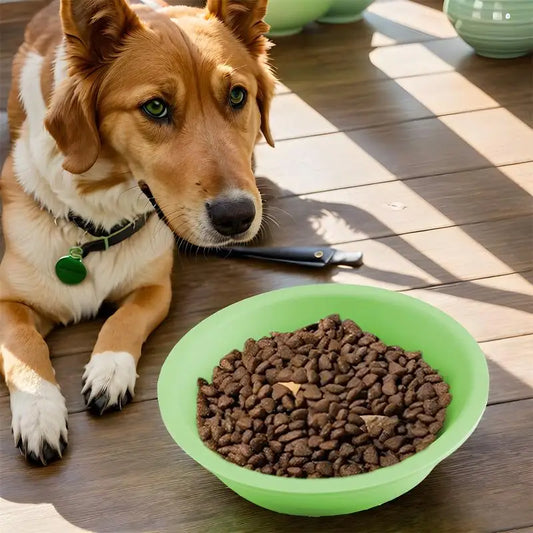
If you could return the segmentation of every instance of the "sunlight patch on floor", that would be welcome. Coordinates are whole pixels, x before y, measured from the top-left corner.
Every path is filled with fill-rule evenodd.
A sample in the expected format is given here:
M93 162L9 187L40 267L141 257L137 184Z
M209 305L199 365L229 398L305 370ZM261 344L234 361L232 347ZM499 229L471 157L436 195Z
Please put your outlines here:
M456 36L456 32L444 13L439 10L413 2L405 0L398 0L394 2L395 10L391 9L391 3L376 2L370 5L367 10L372 13L396 23L417 31L439 38L447 38Z
M499 107L499 103L492 98L462 75L456 72L442 73L404 78L397 78L395 82L432 112L436 115L450 114Z
M90 531L75 526L69 522L58 513L52 504L44 503L40 504L20 503L13 502L0 498L0 510L2 525L1 530L6 532L43 533L90 533Z
M500 167L499 171L506 175L510 179L532 196L531 201L533 205L533 161L509 166Z
M495 165L502 165L531 160L533 153L533 130L507 109L500 108L464 114L451 115L440 117L441 122L489 161Z
M466 298L461 290L462 285L445 289L434 290L420 289L409 291L409 294L429 303L448 313L467 329L474 338L481 342L505 337L523 335L531 332L531 312L523 306L527 296L533 297L533 285L518 274L477 280L470 283L469 293L470 297ZM456 305L459 298L462 305ZM504 308L506 313L501 313ZM481 315L484 319L480 320Z
M522 355L525 353L533 354L533 335L528 335L498 341L494 341L481 346L487 357L491 361L496 364L519 381L531 388L533 394L533 366L530 359Z
M371 47L379 47L393 45L397 43L396 40L382 33L378 32L374 32L370 44Z
M324 190L394 180L396 176L356 144L346 135L342 133L337 133L309 138L283 141L277 143L275 150L264 144L256 148L257 161L258 165L256 175L261 176L267 176L281 187L278 195L303 194L320 189ZM314 183L310 176L324 176L320 184Z
M400 234L428 228L437 228L454 225L452 221L410 188L406 183L397 181L384 184L377 184L342 190L342 202L339 201L339 191L334 191L301 196L310 203L316 201L321 210L309 210L309 218L313 224L313 228L321 238L330 243L340 242L371 237L362 228L367 228L374 234Z
M303 100L293 93L281 94L275 97L272 104L270 124L273 136L275 140L299 137L306 135L311 135L335 132L339 131L337 127L316 111Z
M374 49L369 54L369 59L372 64L390 78L397 78L409 76L416 76L426 74L431 74L449 71L454 71L453 67L428 49L422 43L412 43Z

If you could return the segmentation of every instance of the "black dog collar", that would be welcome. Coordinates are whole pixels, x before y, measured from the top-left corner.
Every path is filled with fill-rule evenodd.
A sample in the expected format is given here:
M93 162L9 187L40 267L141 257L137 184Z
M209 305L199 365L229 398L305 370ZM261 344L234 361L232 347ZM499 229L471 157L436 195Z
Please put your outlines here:
M104 251L130 237L142 228L146 223L150 215L143 214L132 221L118 224L112 228L109 232L101 230L92 223L70 212L67 219L96 239L70 248L68 254L60 258L55 265L55 271L58 278L64 283L70 285L80 284L87 277L87 270L82 260L90 253Z

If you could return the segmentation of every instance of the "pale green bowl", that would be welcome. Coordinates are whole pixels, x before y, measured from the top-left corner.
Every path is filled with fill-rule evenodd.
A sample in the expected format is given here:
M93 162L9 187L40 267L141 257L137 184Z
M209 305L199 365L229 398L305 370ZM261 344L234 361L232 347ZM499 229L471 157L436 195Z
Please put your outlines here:
M333 0L269 0L267 9L267 13L265 21L272 27L268 36L286 36L296 34L302 31L304 25L316 20L326 13L333 3Z
M364 10L375 0L334 0L333 4L326 14L318 20L323 23L337 24L354 22L362 19Z
M322 284L296 287L265 293L239 302L216 313L202 322L185 335L173 349L164 364L158 381L158 398L163 421L174 440L189 455L242 497L258 505L277 512L298 515L318 516L346 514L380 505L410 490L423 480L437 464L458 448L475 429L484 411L488 395L488 372L485 358L477 344L465 329L441 311L412 297L386 290L352 285ZM235 348L241 348L247 338L259 338L273 331L291 331L314 322L332 313L339 313L342 318L352 318L365 329L378 335L388 344L399 345L408 350L422 350L425 360L438 370L449 384L453 399L447 410L445 425L437 440L424 450L397 464L368 473L343 478L315 479L280 478L245 469L227 461L204 445L198 434L196 423L197 377L210 380L213 368L223 356Z
M464 41L471 45L479 55L491 58L514 58L533 52L533 0L445 0L443 9L459 35Z

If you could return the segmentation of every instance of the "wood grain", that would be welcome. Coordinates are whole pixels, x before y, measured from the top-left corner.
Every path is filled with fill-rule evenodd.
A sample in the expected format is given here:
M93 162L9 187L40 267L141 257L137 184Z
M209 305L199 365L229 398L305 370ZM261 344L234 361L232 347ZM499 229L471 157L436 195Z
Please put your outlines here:
M11 502L51 503L57 513L74 526L99 531L170 531L227 533L260 531L270 533L296 530L337 532L358 530L378 533L398 532L398 521L401 516L401 531L407 533L432 530L444 533L491 531L525 526L533 521L533 508L527 495L532 493L532 463L528 459L533 428L529 420L533 402L527 400L488 407L478 429L461 448L437 467L424 482L407 494L377 509L346 516L320 519L283 516L263 510L240 498L190 459L172 442L161 422L155 400L129 406L124 412L97 419L80 412L70 416L70 448L63 461L40 470L28 467L9 444L11 437L7 429L0 432L1 454L7 460L2 463L1 497ZM498 449L498 462L494 461L494 451Z
M490 375L490 388L489 403L499 403L533 396L533 367L529 358L523 354L533 354L533 334L487 342L480 344L488 359Z
M276 222L269 223L271 238L277 245L300 245L308 243L336 243L371 237L377 237L478 222L531 214L533 206L530 195L497 169L479 171L405 181L396 181L292 197L273 202L270 213ZM532 230L526 227L526 238L532 235ZM279 194L288 194L288 189L282 189ZM527 246L523 251L527 254Z

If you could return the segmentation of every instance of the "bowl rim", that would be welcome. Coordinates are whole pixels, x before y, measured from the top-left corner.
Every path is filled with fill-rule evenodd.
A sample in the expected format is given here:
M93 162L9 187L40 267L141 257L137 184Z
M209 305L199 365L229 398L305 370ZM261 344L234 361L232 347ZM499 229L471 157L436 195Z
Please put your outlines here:
M158 402L160 413L166 428L178 446L203 467L221 479L241 485L282 493L318 494L335 493L368 489L416 475L425 470L429 471L437 464L450 455L462 445L476 428L486 408L489 388L489 376L486 358L478 344L466 329L446 313L429 304L409 295L385 289L368 286L333 283L324 283L289 287L266 292L243 299L221 309L200 322L185 334L172 349L162 366L157 384ZM314 296L346 296L347 292L355 296L369 296L385 299L409 300L434 318L445 320L447 324L468 348L468 352L477 353L479 357L475 362L476 368L469 393L473 400L468 403L468 408L462 410L453 423L453 431L445 431L427 448L396 464L369 472L351 476L313 479L279 477L243 468L226 460L206 446L197 434L188 439L187 431L181 434L175 424L176 412L172 407L175 403L168 397L177 395L176 379L170 369L181 347L195 337L207 333L214 322L243 308L252 309L262 306L269 300L274 300L277 305L300 295L307 295L310 290ZM174 421L169 420L165 406L170 401ZM186 420L178 410L178 419Z

